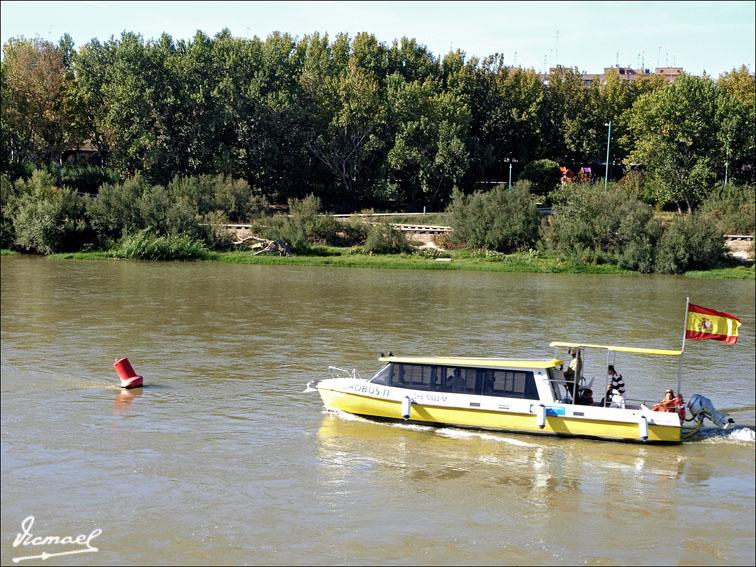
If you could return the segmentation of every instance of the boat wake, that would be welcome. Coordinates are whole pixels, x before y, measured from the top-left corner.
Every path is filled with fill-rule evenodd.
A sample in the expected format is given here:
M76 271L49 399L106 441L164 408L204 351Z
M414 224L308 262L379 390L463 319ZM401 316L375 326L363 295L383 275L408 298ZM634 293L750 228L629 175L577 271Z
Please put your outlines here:
M471 438L483 440L500 442L516 446L531 448L537 448L541 445L530 443L502 435L494 433L481 432L454 428L441 428L436 430L436 434L447 437L461 439L469 439Z
M521 447L532 448L537 448L541 445L530 443L501 434L450 427L439 427L389 421L378 421L358 416L337 410L323 410L323 414L332 415L346 421L360 422L386 426L406 430L426 432L434 433L444 437L456 439L474 439L499 442Z
M692 440L696 442L711 444L744 444L753 445L756 441L756 429L752 426L741 426L728 430L716 429L712 428L703 430Z

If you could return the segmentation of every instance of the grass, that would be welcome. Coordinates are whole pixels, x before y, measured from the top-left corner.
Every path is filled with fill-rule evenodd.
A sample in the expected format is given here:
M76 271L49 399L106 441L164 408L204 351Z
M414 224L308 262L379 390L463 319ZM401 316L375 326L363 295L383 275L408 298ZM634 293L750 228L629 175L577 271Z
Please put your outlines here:
M616 266L607 264L589 264L577 265L538 253L525 252L506 255L478 250L451 250L439 254L448 261L438 261L434 258L413 254L372 255L361 253L358 248L344 248L329 246L315 246L308 254L285 257L261 255L256 256L246 251L220 252L210 251L204 261L231 264L262 265L322 266L349 268L411 269L493 272L599 274L616 275L641 275L636 272L621 269ZM749 267L740 265L709 270L688 272L682 277L718 279L754 280L756 272L753 264ZM109 251L56 253L48 257L55 259L99 260L116 258L114 253ZM12 255L18 253L8 250L2 250L2 255Z
M756 279L755 264L748 266L738 266L714 269L702 271L690 271L685 273L686 277L702 279L727 279L750 280Z
M317 255L281 257L263 256L254 256L245 252L229 252L211 253L209 260L225 263L269 265L327 266L393 269L413 269L535 273L578 273L631 274L635 273L609 265L598 265L576 266L552 258L524 253L487 257L482 254L476 256L468 251L449 251L442 260L411 254L372 255L357 253L352 249L336 249L330 246L331 255L322 255L323 250L319 250Z

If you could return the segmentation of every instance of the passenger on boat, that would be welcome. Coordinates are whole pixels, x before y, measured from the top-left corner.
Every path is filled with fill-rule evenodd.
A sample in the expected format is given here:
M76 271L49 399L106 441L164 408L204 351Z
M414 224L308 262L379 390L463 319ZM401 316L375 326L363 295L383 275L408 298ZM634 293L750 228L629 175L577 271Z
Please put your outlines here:
M579 375L580 362L577 348L573 348L569 351L572 357L567 369L564 373L565 383L571 397L574 395L575 380L578 379Z
M622 375L617 373L613 365L608 365L607 375L607 380L611 389L617 389L621 395L625 396L625 383Z
M592 390L588 388L583 389L576 403L579 405L593 405L594 401L592 395Z
M672 389L667 389L665 392L665 396L663 400L656 404L652 407L652 411L661 411L672 412L676 411L677 401L675 397Z
M625 399L623 395L616 389L611 389L611 402L609 406L611 408L618 408L625 409Z

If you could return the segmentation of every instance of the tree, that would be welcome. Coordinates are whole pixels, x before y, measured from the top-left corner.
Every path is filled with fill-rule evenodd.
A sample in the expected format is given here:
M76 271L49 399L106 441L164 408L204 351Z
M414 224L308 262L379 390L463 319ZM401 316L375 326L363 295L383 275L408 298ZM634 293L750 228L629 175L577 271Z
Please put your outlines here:
M340 185L343 197L352 204L359 203L364 194L367 185L361 175L364 167L375 152L384 146L379 133L385 122L386 110L377 78L359 66L357 60L353 57L348 60L346 69L337 76L303 76L305 92L315 106L310 108L314 115L317 133L312 141L307 142L307 147L312 154L325 165Z
M441 91L437 82L429 79L423 82L406 83L399 75L393 75L389 81L388 96L392 123L396 133L387 159L392 175L401 186L404 197L411 203L422 203L434 206L444 205L448 200L453 189L459 185L466 171L469 158L469 153L464 141L469 127L470 116L466 105L454 94Z
M743 65L740 68L721 74L716 85L725 97L720 108L719 120L723 123L720 134L720 142L725 146L725 160L728 164L731 177L746 182L752 183L756 182L756 165L753 160L756 153L756 79L749 71L747 66Z
M39 38L30 40L11 38L3 47L2 78L2 115L3 145L9 162L21 163L29 161L41 166L53 163L60 167L61 154L67 142L69 118L64 96L67 86L65 57L69 56L70 38L64 40L61 48Z
M537 152L540 145L540 116L544 94L544 87L535 71L505 67L500 59L493 57L484 60L477 74L478 88L475 101L471 106L472 121L471 125L472 135L478 142L477 150L471 157L471 166L479 178L501 180L507 177L505 158L515 158L521 163L527 163L537 157Z
M717 117L718 109L723 102L721 94L711 79L683 75L672 84L662 89L644 94L634 104L628 116L630 128L636 138L634 148L626 160L646 163L649 179L657 189L657 199L662 203L673 203L680 209L683 202L690 213L704 199L715 177L714 167L722 151L720 136L720 123Z

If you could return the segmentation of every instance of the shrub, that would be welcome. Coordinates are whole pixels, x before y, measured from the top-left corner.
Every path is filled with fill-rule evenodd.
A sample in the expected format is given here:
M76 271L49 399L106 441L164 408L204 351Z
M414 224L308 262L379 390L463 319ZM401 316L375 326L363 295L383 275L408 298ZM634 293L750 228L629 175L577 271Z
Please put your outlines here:
M145 229L133 235L125 236L112 252L117 257L153 260L184 260L201 259L207 257L208 251L202 242L185 236L161 236L153 234Z
M402 232L396 229L389 224L382 222L374 225L370 228L365 242L364 249L365 253L380 254L394 254L403 253L411 251L411 247L405 238Z
M723 233L718 229L714 220L704 214L696 213L679 216L664 232L658 244L655 267L656 271L664 273L680 274L689 270L700 269L708 269L716 266L721 263L725 251Z
M13 226L14 207L16 206L18 194L10 178L4 174L0 176L0 246L4 247L9 247L14 243L15 237Z
M535 245L538 238L540 218L534 199L529 193L527 185L517 183L510 192L503 184L498 186L488 193L477 192L467 197L458 191L454 192L452 203L449 208L451 225L453 229L452 240L456 242L462 242L471 247L482 247L504 252L511 252L530 248Z
M756 217L756 187L752 185L746 185L742 186L732 185L727 186L719 185L712 192L703 204L702 212L712 218L716 223L720 231L724 234L736 234L753 235L755 231Z
M101 246L107 248L116 240L126 233L134 233L146 227L143 213L143 209L140 205L143 195L148 191L150 186L141 175L138 173L132 177L128 178L121 183L107 183L100 188L97 198L87 203L87 215Z
M532 192L543 196L548 197L559 183L561 176L561 172L558 163L548 159L541 159L527 163L518 177L518 180L529 180L532 184Z
M226 215L219 211L215 211L202 216L200 219L204 229L203 239L212 250L229 250L233 249L234 237L221 225L230 224Z
M579 263L611 263L627 269L649 272L653 270L655 247L661 232L660 222L654 218L650 207L640 202L632 193L616 184L611 184L605 192L602 185L571 184L563 186L554 193L554 215L544 223L542 246L554 253L557 257Z
M14 206L12 219L16 245L26 250L44 254L49 254L57 252L78 250L91 235L85 219L85 207L74 191L64 187L60 188L56 187L54 178L48 173L37 169L32 175L30 179L17 181L16 186L19 194Z
M107 183L115 183L119 181L119 176L112 170L101 167L89 165L64 165L61 169L61 176L62 184L79 192L83 192L92 194L96 194L101 186Z
M343 227L332 215L320 215L321 202L319 198L310 195L302 199L289 199L288 203L290 214L286 216L280 216L272 217L268 223L268 227L265 233L267 237L276 240L282 240L288 244L294 252L301 253L309 252L312 243L335 244L340 242L342 238L339 234Z
M230 223L236 223L245 222L266 214L268 209L268 202L260 191L254 189L244 180L222 175L201 175L199 176L175 176L167 186L169 194L178 199L182 199L189 203L195 210L197 214L203 215L215 211L219 211L226 215Z
M352 216L343 221L339 221L336 228L335 239L328 243L339 246L351 246L362 245L365 243L369 230L368 226L361 217Z

